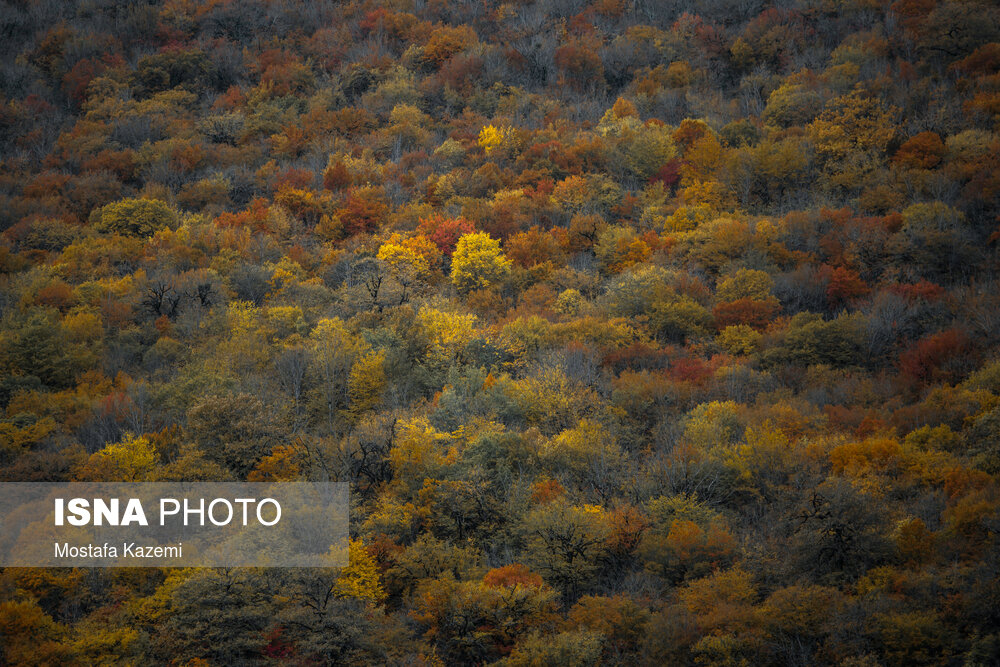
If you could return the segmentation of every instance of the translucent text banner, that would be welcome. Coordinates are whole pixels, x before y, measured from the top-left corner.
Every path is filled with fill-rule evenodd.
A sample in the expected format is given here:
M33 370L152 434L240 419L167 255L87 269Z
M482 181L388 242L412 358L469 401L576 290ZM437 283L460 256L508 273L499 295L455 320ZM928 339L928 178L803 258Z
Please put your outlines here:
M347 565L348 543L348 484L338 483L285 482L279 483L0 483L0 567L198 567L338 567Z

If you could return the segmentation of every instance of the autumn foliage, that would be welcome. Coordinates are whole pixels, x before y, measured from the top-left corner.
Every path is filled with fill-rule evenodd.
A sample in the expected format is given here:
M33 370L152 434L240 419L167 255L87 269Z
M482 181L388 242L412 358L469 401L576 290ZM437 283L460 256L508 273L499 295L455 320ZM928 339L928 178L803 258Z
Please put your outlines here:
M0 663L14 665L813 665L840 667L1000 664L1000 485L1000 8L983 0L720 2L417 2L176 0L124 3L16 2L2 12L0 92L0 481L338 481L351 485L350 564L340 569L4 569L0 574Z

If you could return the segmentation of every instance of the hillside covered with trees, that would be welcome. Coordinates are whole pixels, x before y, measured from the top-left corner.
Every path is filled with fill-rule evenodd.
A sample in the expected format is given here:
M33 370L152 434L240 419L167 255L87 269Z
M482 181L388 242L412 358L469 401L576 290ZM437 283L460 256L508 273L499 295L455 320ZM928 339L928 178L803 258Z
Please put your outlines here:
M0 19L0 481L334 480L351 483L351 565L344 569L13 569L0 571L0 663L12 665L442 665L983 666L1000 664L1000 12L991 0L516 0L509 2L315 0L3 1Z

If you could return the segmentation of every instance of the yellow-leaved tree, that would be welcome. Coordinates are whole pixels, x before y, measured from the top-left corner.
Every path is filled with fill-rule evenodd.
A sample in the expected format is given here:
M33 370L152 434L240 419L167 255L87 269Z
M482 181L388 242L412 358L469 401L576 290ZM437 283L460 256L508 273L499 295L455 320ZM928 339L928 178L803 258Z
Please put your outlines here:
M448 312L425 306L418 314L418 321L428 344L425 361L428 366L442 368L450 364L469 342L477 336L476 316Z
M720 278L717 284L717 291L716 296L719 301L733 301L744 298L763 300L770 298L774 282L767 272L753 269L740 268L733 274Z
M388 456L395 472L398 485L404 488L408 485L414 490L422 485L422 480L429 478L440 478L444 473L446 468L460 460L455 437L450 433L439 431L425 417L408 421L400 422L399 433L394 440Z
M310 334L310 349L312 353L310 361L310 370L318 380L318 384L311 392L312 409L319 415L325 415L331 427L340 411L346 407L350 399L349 376L356 359L368 351L368 345L364 340L350 332L340 318L324 319L320 320Z
M90 480L135 482L140 481L147 481L157 462L157 453L149 437L126 434L121 441L109 444L91 456L79 475L83 478Z
M398 278L411 280L415 279L428 280L440 260L440 252L435 244L424 236L420 235L409 238L403 238L399 233L394 233L380 247L377 254L377 259L386 263Z
M369 352L358 358L351 369L348 380L348 391L349 409L351 413L357 415L373 408L379 404L386 386L386 376L384 368L385 353L381 350L377 352Z
M128 236L148 237L158 230L176 225L178 217L176 212L165 202L155 199L131 198L110 203L92 212L91 221L96 230L106 233L115 233Z
M410 291L425 288L433 278L440 264L441 252L436 244L425 236L421 235L406 238L394 232L380 247L377 254L377 259L385 264L391 276L400 286L399 304L405 303L409 299Z
M385 599L385 593L379 575L377 565L375 560L364 546L361 539L349 541L349 565L341 569L333 587L333 593L338 597L355 599L374 606L380 605Z
M474 232L460 237L452 257L451 281L462 292L488 288L502 281L510 272L511 262L501 250L499 242L484 232Z
M512 127L508 126L504 126L496 127L491 124L482 128L478 136L478 144L483 148L484 152L488 154L499 148L507 147L516 142L516 133Z

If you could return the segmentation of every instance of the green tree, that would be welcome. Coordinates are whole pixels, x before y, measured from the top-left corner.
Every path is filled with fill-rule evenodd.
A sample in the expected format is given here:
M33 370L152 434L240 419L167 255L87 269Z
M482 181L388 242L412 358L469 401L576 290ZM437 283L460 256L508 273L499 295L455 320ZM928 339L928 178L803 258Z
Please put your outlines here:
M564 602L568 603L594 582L600 567L600 559L606 551L610 527L607 514L600 506L573 506L561 498L535 509L525 517L523 526L527 547L528 562L550 583L562 593Z
M9 665L45 665L49 666L78 664L72 650L65 642L67 630L64 625L57 623L32 600L21 601L5 600L0 603L0 635L4 639L0 644L0 660Z
M885 515L869 495L857 490L847 480L831 479L804 494L793 524L793 551L798 568L824 584L853 580L869 568L883 560L891 553L891 545L886 536Z
M832 320L824 320L822 316L814 313L799 313L793 317L785 334L782 346L765 352L765 360L770 363L790 363L802 365L827 364L842 367L861 365L863 360L862 349L864 330L864 317L857 313L846 313Z
M504 667L534 667L538 665L563 665L577 667L595 667L601 663L603 647L603 637L600 633L587 630L573 630L545 636L536 634L520 643L512 653L498 664Z
M245 394L226 394L219 396L207 396L198 401L187 413L189 433L200 446L209 459L227 467L242 476L251 470L260 458L266 454L274 444L273 426L266 418L267 412L262 401L257 397Z
M773 91L768 98L766 107L764 111L764 118L768 123L783 127L787 127L795 125L804 125L814 119L822 108L823 100L821 95L816 91L801 84L785 83Z
M52 389L64 389L70 387L79 374L94 365L96 358L92 351L83 343L72 343L68 332L60 325L56 312L33 309L25 319L14 318L0 335L0 359L10 375L23 378L22 386L27 387L32 384L29 378L33 377Z

